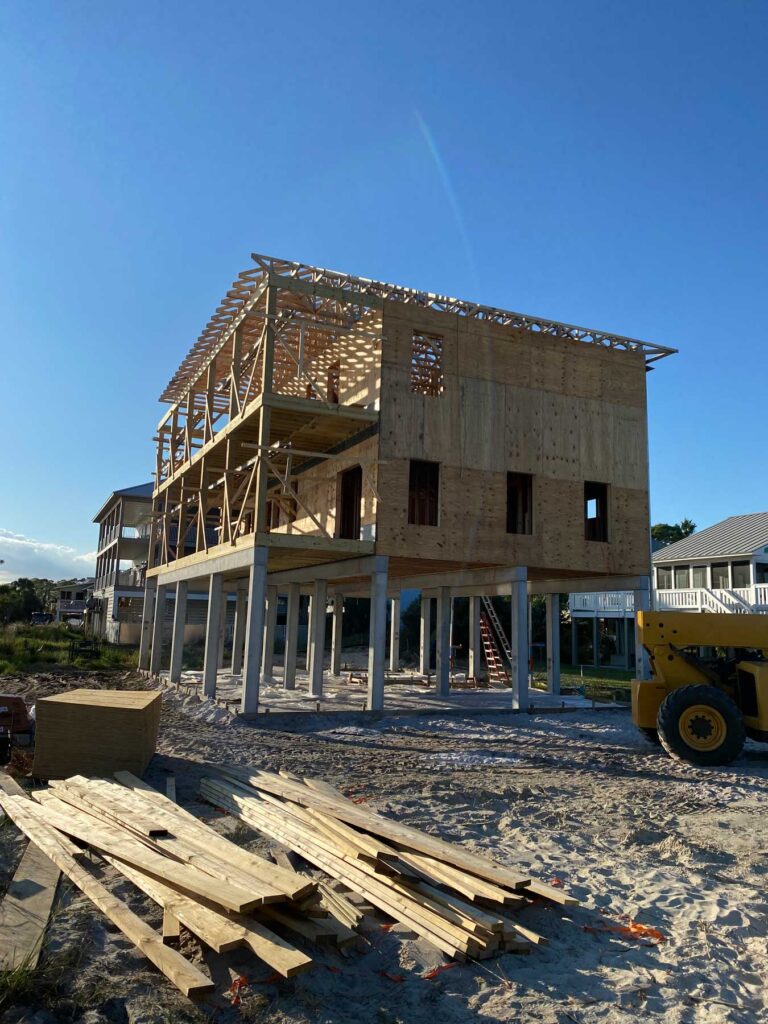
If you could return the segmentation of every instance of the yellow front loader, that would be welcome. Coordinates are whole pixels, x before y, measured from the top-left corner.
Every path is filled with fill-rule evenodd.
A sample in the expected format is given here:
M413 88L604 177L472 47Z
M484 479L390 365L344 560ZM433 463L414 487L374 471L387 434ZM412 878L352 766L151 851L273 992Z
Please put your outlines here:
M637 612L637 621L640 641L650 656L652 675L650 680L634 680L632 684L632 714L635 725L651 740L660 742L671 757L706 766L728 764L742 752L745 736L768 743L768 615L750 614L718 614L675 612Z

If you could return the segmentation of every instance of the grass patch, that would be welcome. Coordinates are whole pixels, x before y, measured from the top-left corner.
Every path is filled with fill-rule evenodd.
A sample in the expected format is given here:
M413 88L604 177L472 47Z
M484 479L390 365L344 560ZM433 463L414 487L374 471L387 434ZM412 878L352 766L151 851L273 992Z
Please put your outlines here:
M580 671L564 666L561 671L561 693L566 694L578 694L601 703L621 702L627 703L631 702L631 681L634 675L631 671L607 668L591 668L582 675ZM546 690L546 675L542 673L533 673L533 689Z
M135 649L101 642L98 653L80 654L70 661L70 646L72 641L80 638L82 634L62 625L45 625L37 626L13 624L0 628L0 674L14 674L55 670L59 668L108 669L135 670L138 663L138 655Z

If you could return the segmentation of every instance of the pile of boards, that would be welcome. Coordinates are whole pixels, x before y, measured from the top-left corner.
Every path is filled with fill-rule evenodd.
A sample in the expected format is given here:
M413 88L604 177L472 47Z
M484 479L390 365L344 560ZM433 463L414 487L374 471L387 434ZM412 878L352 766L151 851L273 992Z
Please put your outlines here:
M181 924L217 953L245 946L282 976L290 977L311 966L312 958L284 937L286 932L312 940L321 935L341 943L357 939L356 932L330 918L321 928L296 911L299 902L319 901L315 880L246 850L231 842L171 800L127 772L118 772L115 779L69 778L27 795L19 787L0 786L0 806L16 825L185 995L194 996L214 990L212 980L171 946ZM91 868L93 854L97 854L164 910L161 935L102 884Z
M183 926L217 954L244 946L284 978L309 968L317 948L359 945L359 934L381 925L373 916L379 911L428 941L453 960L479 959L507 951L526 952L545 939L516 919L517 912L531 902L570 904L578 902L562 890L533 880L501 864L380 815L352 801L326 782L279 773L220 767L200 784L203 798L234 815L279 846L271 859L245 850L130 773L118 771L113 778L72 777L26 795L18 786L0 785L0 806L30 841L96 905L186 996L197 996L215 989L212 980L172 946ZM163 910L162 932L157 931L95 877L95 856L107 863ZM309 864L323 872L323 878L309 874Z
M537 881L479 854L387 818L351 800L326 782L279 773L228 768L202 781L200 793L206 799L297 854L385 914L408 927L454 960L481 959L503 952L526 952L546 939L515 919L517 912L534 901L573 905L579 902L561 888Z

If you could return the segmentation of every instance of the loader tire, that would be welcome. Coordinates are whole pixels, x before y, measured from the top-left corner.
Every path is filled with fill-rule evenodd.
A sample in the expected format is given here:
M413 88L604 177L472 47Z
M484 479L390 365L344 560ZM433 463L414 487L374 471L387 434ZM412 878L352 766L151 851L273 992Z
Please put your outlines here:
M670 692L660 706L657 717L659 741L670 757L702 766L728 765L741 754L745 739L744 725L739 709L727 695L715 687L704 685L682 686Z
M643 734L647 741L654 745L658 746L661 742L659 738L658 730L655 728L643 727L639 727L639 731Z

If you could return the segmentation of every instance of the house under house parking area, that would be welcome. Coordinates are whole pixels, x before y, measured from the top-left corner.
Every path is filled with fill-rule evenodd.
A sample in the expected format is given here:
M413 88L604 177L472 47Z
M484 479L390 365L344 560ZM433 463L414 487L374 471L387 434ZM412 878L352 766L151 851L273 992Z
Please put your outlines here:
M169 407L158 426L152 521L140 650L141 667L180 680L189 593L208 594L201 693L215 697L224 671L237 677L241 713L260 711L260 691L276 680L287 693L301 687L318 704L327 696L328 676L338 677L345 597L369 601L370 623L364 678L366 708L384 707L386 665L396 666L400 595L405 591L421 592L422 667L428 669L429 638L436 636L433 690L445 696L450 689L451 611L455 597L470 597L469 660L480 660L480 600L501 594L512 600L507 632L511 707L527 708L529 597L547 595L547 675L552 693L559 685L559 593L629 589L638 607L650 607L646 382L649 370L673 348L274 258L254 254L160 396ZM297 673L299 603L303 595L311 598L306 674ZM231 662L222 666L222 619L228 600L235 605ZM285 609L285 651L277 664L274 630L278 606ZM163 632L169 603L173 609L168 636ZM326 647L327 615L332 616L329 651Z

